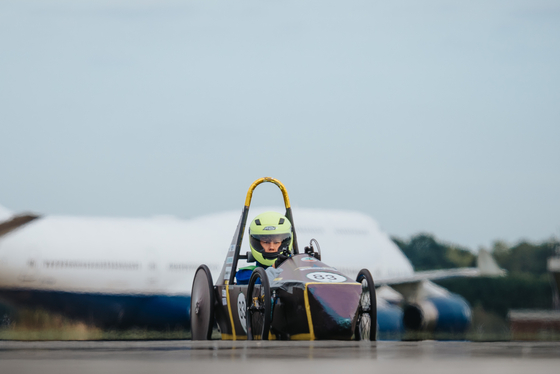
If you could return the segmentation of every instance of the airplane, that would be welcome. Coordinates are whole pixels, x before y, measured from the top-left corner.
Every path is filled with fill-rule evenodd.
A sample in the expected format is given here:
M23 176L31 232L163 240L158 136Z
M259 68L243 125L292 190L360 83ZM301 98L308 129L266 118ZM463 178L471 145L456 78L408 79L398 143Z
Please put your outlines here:
M239 211L222 212L185 220L169 216L157 216L150 218L119 218L16 214L0 206L0 300L21 307L39 308L101 327L110 328L143 327L157 329L189 328L190 295L194 274L199 265L206 264L216 280L238 221ZM469 277L486 275L497 276L503 273L488 253L481 250L477 268L462 268L420 272L415 272L409 260L370 216L356 211L293 208L294 223L301 248L313 238L317 240L324 260L352 278L363 268L369 268L377 287L378 339L400 339L407 330L418 331L464 333L470 325L471 311L465 299L435 284L432 280L458 276ZM249 212L254 216L265 211L283 209L256 207ZM247 240L243 240L242 253L249 251Z

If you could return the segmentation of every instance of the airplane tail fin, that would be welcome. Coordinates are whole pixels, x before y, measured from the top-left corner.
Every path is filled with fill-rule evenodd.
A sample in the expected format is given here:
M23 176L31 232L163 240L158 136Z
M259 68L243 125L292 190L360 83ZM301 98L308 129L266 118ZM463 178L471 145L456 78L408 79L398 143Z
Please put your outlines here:
M506 270L500 268L494 259L491 255L487 250L481 248L478 253L477 262L477 267L480 272L480 276L502 276L506 274Z

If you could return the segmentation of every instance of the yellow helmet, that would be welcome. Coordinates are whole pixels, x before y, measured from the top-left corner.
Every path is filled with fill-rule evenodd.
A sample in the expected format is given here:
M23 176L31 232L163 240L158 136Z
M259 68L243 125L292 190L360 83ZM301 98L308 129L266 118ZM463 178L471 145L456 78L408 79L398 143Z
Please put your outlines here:
M259 215L252 221L249 228L250 246L253 257L261 264L265 266L272 266L281 252L285 250L291 250L293 242L292 226L289 220L281 214L276 212L267 212ZM280 242L280 247L273 252L266 252L260 242L273 242Z

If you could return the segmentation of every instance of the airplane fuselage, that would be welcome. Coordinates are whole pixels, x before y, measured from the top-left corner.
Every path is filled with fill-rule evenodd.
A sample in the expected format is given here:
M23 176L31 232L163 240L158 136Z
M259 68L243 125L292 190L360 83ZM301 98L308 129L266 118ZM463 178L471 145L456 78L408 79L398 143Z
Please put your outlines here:
M16 304L43 308L99 325L119 327L144 326L157 328L181 326L189 327L190 295L194 273L200 264L207 264L215 280L223 263L239 217L238 212L225 212L188 220L165 217L146 219L47 216L30 221L0 237L0 298ZM414 272L410 263L398 248L370 217L357 212L304 209L294 209L294 217L300 250L313 238L319 240L323 261L354 278L360 269L368 267L377 283L387 279L412 277ZM387 329L402 330L402 312L400 308L381 299L379 303L379 330ZM254 208L251 217L265 210ZM241 253L250 250L245 240Z

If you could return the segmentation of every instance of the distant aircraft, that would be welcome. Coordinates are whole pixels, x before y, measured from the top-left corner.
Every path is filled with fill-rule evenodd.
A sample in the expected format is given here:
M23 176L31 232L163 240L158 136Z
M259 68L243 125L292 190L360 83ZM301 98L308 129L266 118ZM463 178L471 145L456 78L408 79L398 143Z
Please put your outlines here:
M103 327L189 328L190 294L194 273L200 264L208 265L216 280L236 227L240 212L227 212L208 215L189 220L183 220L168 216L160 216L147 219L62 216L15 215L0 206L0 299L18 306L38 307ZM431 280L455 276L500 275L501 271L487 252L480 252L478 268L464 268L415 273L412 264L370 216L352 211L292 208L300 249L314 237L319 243L323 259L351 277L355 277L360 269L369 268L378 287L378 338L398 339L406 329L425 331L463 332L469 327L471 316L470 307L462 297L434 284ZM252 208L250 213L252 217L266 210L284 211L280 209ZM249 250L245 239L242 252Z

